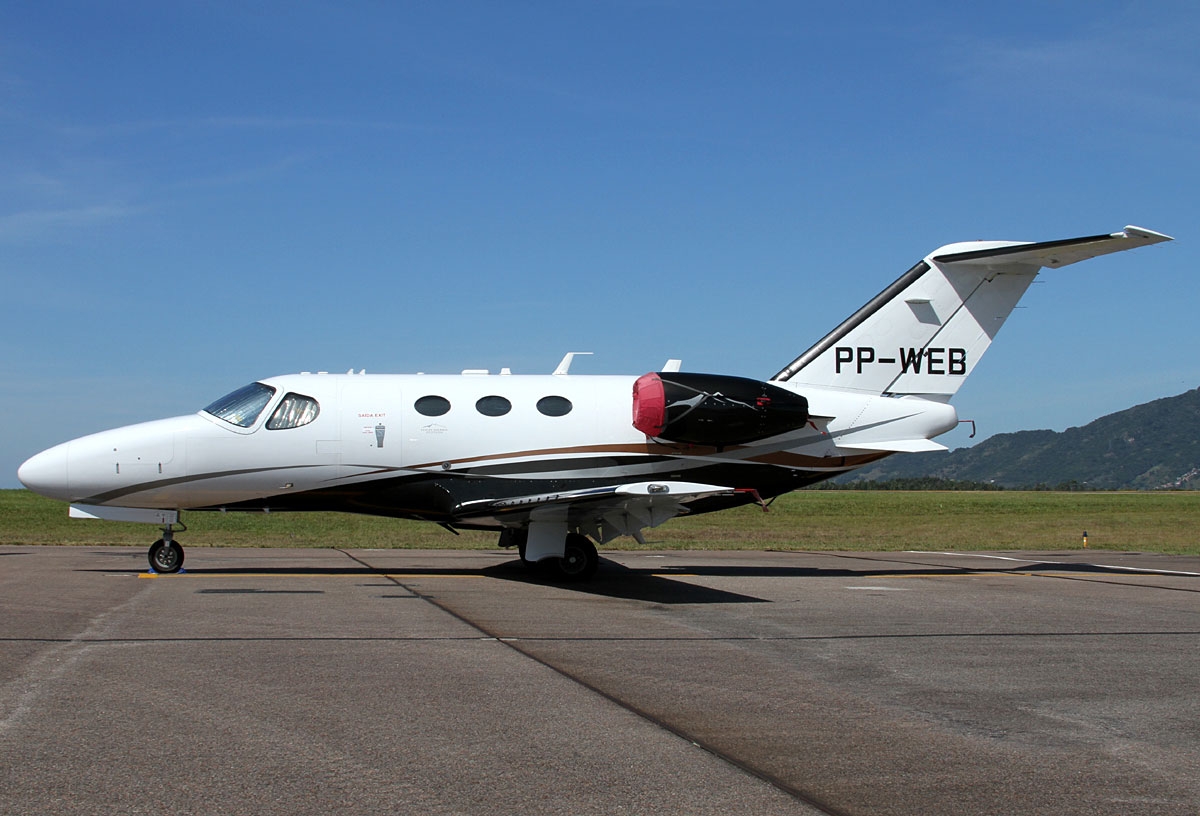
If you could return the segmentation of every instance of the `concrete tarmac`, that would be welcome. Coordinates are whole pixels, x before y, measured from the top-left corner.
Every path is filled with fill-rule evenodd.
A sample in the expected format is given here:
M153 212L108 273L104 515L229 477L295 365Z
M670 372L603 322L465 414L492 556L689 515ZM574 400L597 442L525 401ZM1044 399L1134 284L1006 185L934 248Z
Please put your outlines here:
M607 552L595 582L581 586L554 585L501 551L191 549L185 575L149 577L143 548L0 547L0 814L151 813L241 814L412 813L451 814L1196 814L1200 808L1200 558L1091 551L1052 553Z

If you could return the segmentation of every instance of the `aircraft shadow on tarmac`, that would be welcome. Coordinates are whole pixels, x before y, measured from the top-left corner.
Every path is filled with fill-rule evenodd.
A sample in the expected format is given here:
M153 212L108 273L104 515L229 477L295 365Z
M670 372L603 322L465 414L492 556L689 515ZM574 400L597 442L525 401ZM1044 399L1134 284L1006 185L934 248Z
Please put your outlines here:
M386 577L402 573L406 577L429 577L482 576L498 580L535 585L547 585L584 594L665 604L694 604L767 603L766 599L688 582L684 578L864 578L961 576L983 574L1026 574L1033 572L1075 573L1080 575L1153 577L1152 573L1086 563L1032 563L1000 567L968 568L919 564L879 569L793 567L776 565L762 566L740 564L698 565L675 563L669 566L630 567L601 557L599 570L590 582L569 583L558 582L551 571L528 566L515 559L481 568L415 568L407 565L401 570L360 565L340 567L274 567L266 566L187 569L183 574L208 577L231 576L343 576ZM112 569L86 569L81 571L111 573Z
M481 573L493 578L531 584L552 584L568 590L587 594L665 604L700 604L767 603L765 599L675 580L663 574L661 569L635 569L601 558L599 569L591 581L576 583L558 583L553 580L549 572L525 566L516 560L481 569ZM689 570L688 575L695 574Z
M555 586L561 589L588 594L666 604L701 604L764 603L766 599L687 583L662 575L662 569L633 569L602 558L600 568L591 582L563 583L554 580L552 572L526 566L517 559L482 568L417 568L407 565L402 569L375 568L364 565L337 567L308 567L268 566L208 568L204 567L184 568L178 577L266 576L341 576L384 577L401 574L407 577L461 577L479 576L520 583ZM259 592L247 590L198 590L207 594L230 594ZM114 569L87 568L79 571L112 574ZM707 573L716 576L733 573L720 567ZM144 569L116 570L141 575ZM699 574L687 567L686 574ZM286 590L273 590L279 594L286 594ZM162 576L171 580L177 576Z
M991 574L1019 575L1049 571L1093 576L1153 578L1154 573L1086 563L1032 563L1001 567L969 568L919 564L881 569L827 568L740 565L736 564L703 565L674 564L667 568L660 566L641 568L628 567L603 558L592 582L560 585L564 588L589 594L667 604L738 603L767 603L766 599L698 585L674 578L703 577L742 578L833 578L946 577ZM499 579L535 583L548 582L533 570L512 561L479 570L483 574Z

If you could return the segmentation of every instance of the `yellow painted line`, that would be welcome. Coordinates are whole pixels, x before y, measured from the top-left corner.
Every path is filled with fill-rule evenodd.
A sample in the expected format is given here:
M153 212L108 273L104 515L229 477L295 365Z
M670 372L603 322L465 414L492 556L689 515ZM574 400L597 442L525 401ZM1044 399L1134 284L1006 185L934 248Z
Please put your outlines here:
M311 573L246 573L232 572L226 573L206 571L202 574L194 574L186 572L176 574L142 573L137 577L150 579L165 578L175 579L198 578L246 578L251 579L274 578L303 578L322 577L326 578L333 577L358 578L364 577L361 573L341 576L335 575L318 575Z
M382 576L391 579L434 579L461 578L482 579L489 576L472 573L438 574L415 573L417 574L385 574Z
M906 578L943 578L966 577L998 577L1014 575L1014 574L1023 575L1024 573L999 572L966 571L964 572L922 573L904 573L888 574L884 576L877 575L868 577L892 579L895 578L901 579Z
M139 578L151 579L164 578L224 578L239 578L259 580L266 578L346 578L361 579L365 577L405 578L409 579L426 578L485 578L489 576L475 573L463 573L441 574L421 573L405 574L367 573L359 572L341 575L334 573L274 573L260 572L250 573L230 572L226 573L207 571L202 574L194 574L185 572L181 574L165 574L145 572L138 574Z

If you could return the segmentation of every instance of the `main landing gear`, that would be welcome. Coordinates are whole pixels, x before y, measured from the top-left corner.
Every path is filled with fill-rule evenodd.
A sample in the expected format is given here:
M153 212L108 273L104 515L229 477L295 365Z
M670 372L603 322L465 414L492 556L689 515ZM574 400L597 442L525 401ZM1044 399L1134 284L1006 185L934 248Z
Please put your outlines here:
M182 548L173 538L174 532L173 525L168 524L163 527L163 537L157 541L149 548L148 555L149 564L151 570L158 573L171 574L179 572L184 562L184 552Z
M585 581L591 579L598 567L598 554L596 548L587 537L577 533L567 534L563 557L557 560L557 568L559 576L566 581Z
M530 560L528 550L529 532L528 528L518 529L508 528L501 534L500 547L517 547L522 563L530 569L546 569L553 578L565 582L580 582L590 580L598 568L599 556L593 543L584 535L577 533L566 533L561 556L551 555Z

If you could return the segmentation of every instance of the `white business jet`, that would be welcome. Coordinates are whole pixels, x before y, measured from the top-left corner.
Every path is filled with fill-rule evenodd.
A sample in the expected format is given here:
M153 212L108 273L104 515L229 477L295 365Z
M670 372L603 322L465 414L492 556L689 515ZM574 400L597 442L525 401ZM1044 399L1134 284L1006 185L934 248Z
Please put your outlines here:
M675 516L766 502L785 493L844 473L897 452L945 450L934 438L958 425L950 399L975 367L1005 320L1042 267L1057 268L1093 257L1171 240L1168 236L1131 226L1120 232L1044 243L974 242L947 245L933 252L767 381L679 371L678 360L642 377L571 375L569 353L552 375L525 376L469 370L454 376L301 373L259 380L226 395L195 414L125 427L74 439L33 456L19 468L18 478L36 493L71 502L71 516L155 523L164 533L149 549L150 568L164 574L180 570L185 554L173 535L182 510L274 511L338 511L427 520L451 529L496 530L502 547L516 547L526 563L547 562L565 580L587 580L598 567L595 545L625 534L635 537Z

